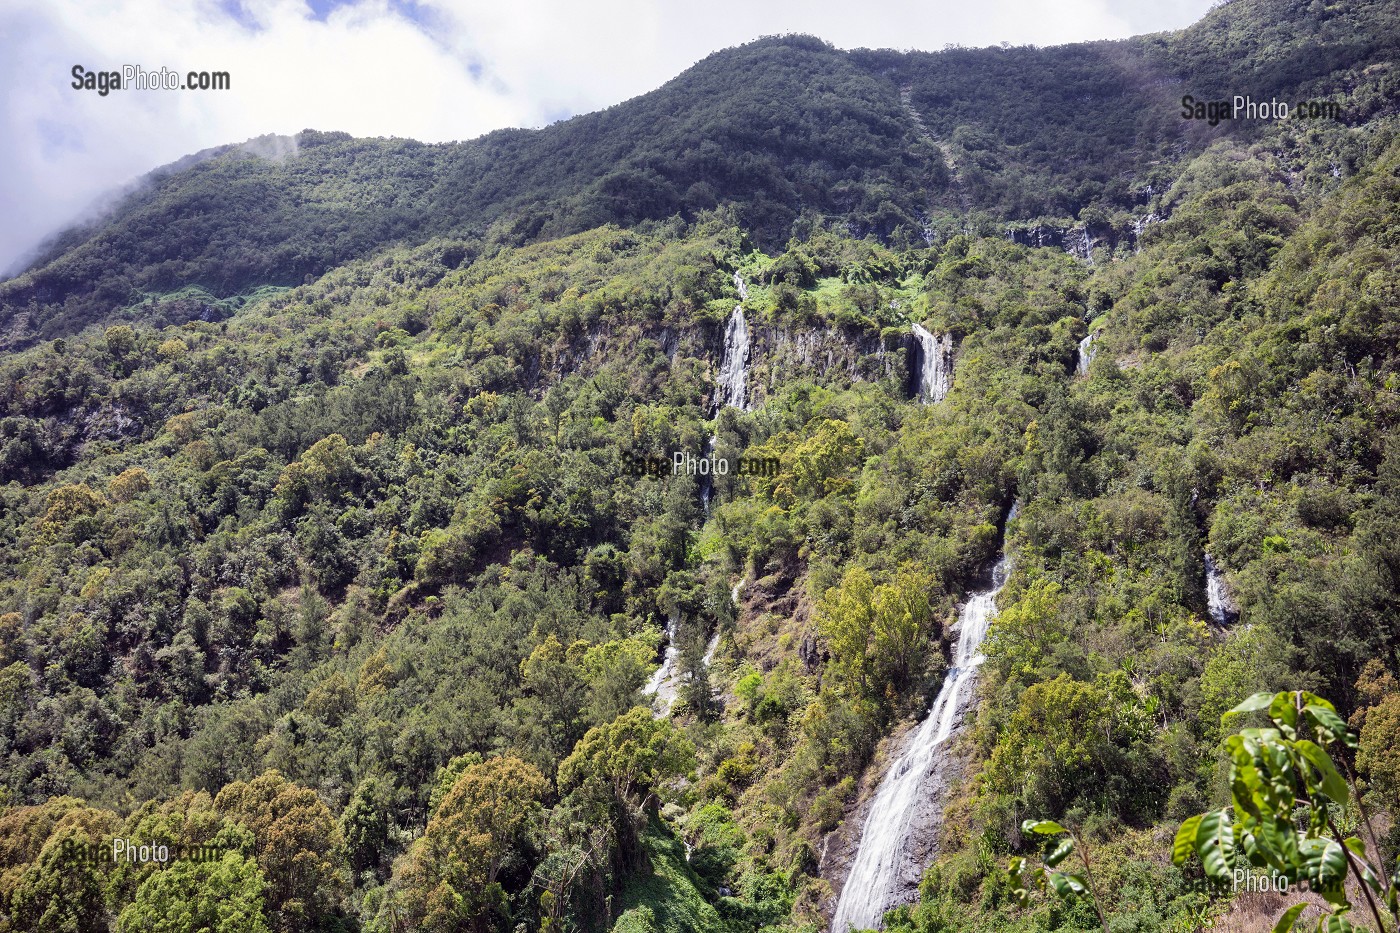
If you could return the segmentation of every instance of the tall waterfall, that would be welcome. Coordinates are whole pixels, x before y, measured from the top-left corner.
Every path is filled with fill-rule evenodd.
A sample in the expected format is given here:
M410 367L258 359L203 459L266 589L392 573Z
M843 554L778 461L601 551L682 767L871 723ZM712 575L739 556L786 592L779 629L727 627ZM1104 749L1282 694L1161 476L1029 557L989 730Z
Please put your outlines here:
M747 409L747 366L750 348L749 331L742 307L737 304L726 325L724 349L718 377L719 391L716 409L727 405L743 410Z
M918 379L913 387L920 401L926 404L941 402L953 385L953 347L951 335L936 335L916 323L912 329L916 354L911 371Z
M1090 366L1097 352L1093 347L1096 335L1091 333L1078 342L1078 350L1076 370L1077 375L1082 377L1088 375Z
M675 701L679 687L679 674L680 646L677 640L679 618L678 614L671 614L666 627L667 645L664 652L662 663L649 679L643 689L644 694L654 696L653 704L662 713L668 712Z
M739 272L735 271L732 278L738 293L740 300L744 301L748 300L748 294L746 284L743 278Z
M979 647L997 610L995 601L1009 574L1010 562L1005 555L995 564L991 588L972 595L960 613L958 642L954 662L929 713L883 779L872 802L862 830L858 851L842 890L831 928L833 933L878 927L885 911L897 906L906 892L915 890L926 865L916 864L907 847L918 805L927 793L929 780L944 764L940 752L959 724L959 717L983 659Z
M1222 627L1232 623L1238 619L1239 612L1224 578L1223 571L1208 552L1204 557L1206 576L1206 591L1208 611L1213 621Z

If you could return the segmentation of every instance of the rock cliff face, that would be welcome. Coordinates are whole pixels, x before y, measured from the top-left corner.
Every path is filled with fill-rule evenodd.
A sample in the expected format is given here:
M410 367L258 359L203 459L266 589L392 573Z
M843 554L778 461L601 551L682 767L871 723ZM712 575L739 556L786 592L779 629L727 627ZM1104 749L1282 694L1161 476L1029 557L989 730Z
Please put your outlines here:
M919 723L911 723L885 740L877 756L877 765L868 769L860 786L858 802L843 822L825 838L820 854L819 869L822 877L828 881L833 893L823 905L826 916L834 918L860 848L862 834L880 786L905 757L919 735ZM944 823L944 813L952 792L962 780L965 765L963 756L956 743L949 743L940 767L922 781L910 817L910 825L906 838L907 863L898 878L899 895L889 903L890 907L916 901L919 882L925 869L935 860ZM973 709L974 699L970 692L958 705L957 715L960 722ZM832 933L848 933L833 926Z
M878 335L857 329L821 325L810 328L768 325L752 328L751 385L765 394L780 380L785 381L799 374L823 381L838 380L851 383L876 381L901 374L905 365L899 354L887 352ZM750 402L751 406L762 402L760 397Z
M1093 250L1100 248L1115 250L1122 246L1137 253L1144 231L1163 219L1157 212L1151 211L1145 214L1136 214L1120 226L1084 222L1057 224L1051 223L1014 223L1006 227L1005 236L1010 241L1022 246L1060 249L1085 262L1093 262Z
M606 360L637 354L657 353L663 366L692 367L697 379L704 379L712 411L729 404L746 411L761 407L775 385L796 378L809 378L821 384L850 384L895 379L901 385L908 381L913 350L887 349L879 334L854 327L758 323L732 315L721 329L666 327L648 328L596 326L574 337L562 337L527 368L531 386L577 372L593 372Z

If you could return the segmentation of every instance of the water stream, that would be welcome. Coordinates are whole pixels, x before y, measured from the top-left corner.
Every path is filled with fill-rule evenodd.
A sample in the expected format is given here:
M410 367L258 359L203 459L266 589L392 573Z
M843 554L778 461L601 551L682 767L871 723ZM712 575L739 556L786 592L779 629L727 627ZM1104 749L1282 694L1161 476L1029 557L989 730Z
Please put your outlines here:
M730 406L743 410L747 410L747 366L750 348L749 330L741 305L736 305L726 325L724 349L718 376L719 389L717 407Z
M678 668L681 650L677 637L679 625L679 614L672 614L668 620L665 630L667 641L662 663L649 679L642 692L653 697L653 705L662 714L667 713L675 701L680 684L680 677Z
M750 353L750 335L742 304L736 304L726 326L723 352L718 376L719 390L716 401L715 412L726 405L747 411L747 369ZM736 271L732 276L741 303L748 299L747 287L742 276Z
M1238 620L1239 611L1230 592L1222 570L1208 552L1204 557L1206 576L1206 592L1208 612L1214 622L1222 628Z
M972 594L960 613L958 640L951 668L929 713L882 780L871 803L862 831L856 856L843 887L831 928L834 933L878 927L884 913L912 895L926 866L915 863L908 845L918 812L944 762L943 748L960 724L960 715L970 698L978 668L984 660L979 648L996 612L996 598L1009 575L1010 561L1003 555L993 569L991 588Z
M911 370L917 375L917 381L912 388L922 404L931 404L941 402L951 388L953 379L953 346L951 334L936 335L919 324L915 324L912 329L915 345L915 359Z
M1090 366L1097 352L1093 347L1096 334L1090 333L1078 343L1078 349L1076 371L1077 375L1083 377L1088 375Z

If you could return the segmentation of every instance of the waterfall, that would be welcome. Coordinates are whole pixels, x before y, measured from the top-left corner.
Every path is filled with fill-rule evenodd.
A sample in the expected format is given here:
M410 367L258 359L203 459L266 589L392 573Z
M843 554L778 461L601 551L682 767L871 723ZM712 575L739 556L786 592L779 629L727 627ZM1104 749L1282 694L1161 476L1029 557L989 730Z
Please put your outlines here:
M1224 578L1223 571L1208 552L1204 557L1206 576L1206 592L1208 611L1211 618L1219 627L1229 625L1238 619L1239 612Z
M662 663L649 679L643 689L643 693L654 697L654 703L662 713L668 712L676 698L679 686L679 673L677 669L680 658L680 647L677 640L679 614L671 614L665 629L667 641Z
M720 639L720 634L717 629L712 636L707 646L703 656L702 662L705 668L710 668L718 648Z
M951 335L935 335L919 324L915 324L912 331L914 339L915 359L910 372L918 377L913 389L922 403L927 404L941 402L951 388L953 379L953 347Z
M1078 343L1078 352L1076 370L1077 375L1083 377L1088 375L1090 366L1098 351L1092 347L1097 335L1090 333Z
M991 588L973 594L960 613L958 639L953 664L929 713L882 780L869 809L860 838L858 851L840 895L832 926L832 933L848 933L850 929L878 928L884 912L896 906L907 893L915 890L926 865L915 863L907 844L914 825L913 816L928 793L929 778L940 770L944 761L939 753L957 727L964 702L969 699L978 668L984 660L979 647L997 610L995 601L1009 574L1010 560L1004 555L995 564Z
M741 301L748 301L748 294L746 284L739 272L735 271L732 278Z
M750 351L749 331L742 307L737 304L726 325L724 348L718 379L719 389L716 410L727 405L747 411L747 393L746 370Z

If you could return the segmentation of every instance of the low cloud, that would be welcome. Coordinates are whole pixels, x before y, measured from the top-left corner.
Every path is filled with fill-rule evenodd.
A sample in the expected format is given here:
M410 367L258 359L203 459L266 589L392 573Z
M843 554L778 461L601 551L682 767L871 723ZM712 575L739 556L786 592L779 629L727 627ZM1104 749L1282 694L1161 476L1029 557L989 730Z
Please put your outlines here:
M0 13L0 78L7 90L0 107L0 201L6 218L0 233L0 269L11 268L42 238L66 226L115 189L154 168L201 149L309 128L434 141L461 140L506 126L539 126L568 115L604 107L648 91L711 52L768 34L805 31L843 47L940 48L946 44L1057 43L1184 26L1205 11L1207 0L1181 0L1156 8L1151 21L1129 0L993 0L978 5L885 3L861 7L783 0L759 5L731 0L702 5L643 0L512 0L364 0L342 3L296 0L125 0L96 5L76 0L11 0ZM229 72L232 87L225 91L120 91L105 95L71 88L73 65L94 71L140 68Z

